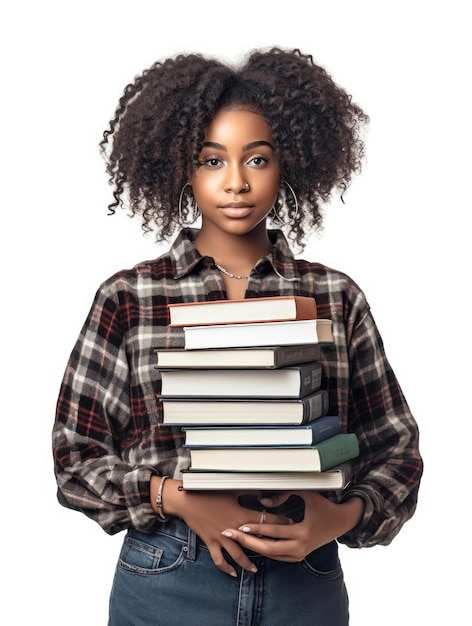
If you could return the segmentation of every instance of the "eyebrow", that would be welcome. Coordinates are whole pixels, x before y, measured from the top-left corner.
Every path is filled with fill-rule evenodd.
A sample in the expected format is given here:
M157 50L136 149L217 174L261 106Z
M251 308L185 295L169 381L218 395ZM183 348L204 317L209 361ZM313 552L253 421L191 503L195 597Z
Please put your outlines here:
M251 142L241 147L243 152L261 146L267 146L273 150L275 150L273 145L269 142L264 140L257 141ZM207 142L203 142L202 147L210 147L221 150L227 151L227 147L222 144L216 142L208 141Z

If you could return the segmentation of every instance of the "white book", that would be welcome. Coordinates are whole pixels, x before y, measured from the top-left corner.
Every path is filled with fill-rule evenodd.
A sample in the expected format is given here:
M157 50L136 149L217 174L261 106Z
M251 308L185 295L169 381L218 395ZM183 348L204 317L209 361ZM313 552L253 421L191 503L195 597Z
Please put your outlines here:
M247 397L269 397L302 398L319 389L321 385L322 373L322 364L316 361L294 366L277 369L234 369L196 369L192 370L182 369L160 370L162 381L161 396L192 397Z
M200 425L204 424L225 426L241 424L248 425L275 424L295 425L306 423L327 413L329 406L329 397L327 391L323 389L300 399L286 399L274 398L264 399L226 398L211 399L205 398L160 398L163 410L163 423L167 425Z
M304 345L266 346L260 347L208 349L197 350L179 349L155 349L158 368L187 368L191 369L200 368L218 368L277 368L312 361L320 360L322 353L320 344L308 344Z
M333 343L332 321L328 319L309 319L307 320L295 320L280 322L267 322L240 324L229 324L190 326L184 326L185 349L202 349L240 347L307 344L314 343Z
M254 490L292 490L305 489L328 490L344 489L349 483L352 477L352 465L347 462L323 472L229 472L207 471L186 471L182 473L183 486L185 490L228 490L234 489L239 490L245 489Z

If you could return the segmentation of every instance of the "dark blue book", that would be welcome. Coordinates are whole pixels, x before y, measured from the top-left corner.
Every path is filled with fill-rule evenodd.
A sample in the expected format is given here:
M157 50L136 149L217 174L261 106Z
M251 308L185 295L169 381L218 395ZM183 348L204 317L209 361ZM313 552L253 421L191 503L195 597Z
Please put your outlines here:
M192 448L201 447L269 446L283 446L314 445L339 433L340 429L340 417L328 415L319 418L305 425L289 426L248 426L242 427L238 426L230 427L186 427L182 429L186 436L185 445Z

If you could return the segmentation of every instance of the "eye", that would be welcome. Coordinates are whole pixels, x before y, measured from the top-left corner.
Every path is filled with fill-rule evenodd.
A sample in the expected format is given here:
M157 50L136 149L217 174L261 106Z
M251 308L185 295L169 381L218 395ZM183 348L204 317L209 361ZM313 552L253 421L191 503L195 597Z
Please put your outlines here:
M254 156L246 163L249 165L256 168L260 168L265 166L268 162L269 160L268 158L261 155L256 155L258 156Z
M202 166L212 169L220 167L223 163L222 159L218 157L214 156L208 156L199 161L199 165Z

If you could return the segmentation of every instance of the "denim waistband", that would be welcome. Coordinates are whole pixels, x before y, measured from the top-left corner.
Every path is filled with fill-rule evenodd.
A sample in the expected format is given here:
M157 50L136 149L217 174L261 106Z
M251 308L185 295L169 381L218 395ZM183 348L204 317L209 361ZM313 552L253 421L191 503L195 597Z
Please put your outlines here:
M177 517L172 517L153 532L149 533L144 533L131 527L128 531L128 536L146 541L150 539L154 535L161 534L165 534L185 544L186 560L194 562L197 555L197 547L202 546L206 547L204 543L187 525L183 520ZM334 540L310 553L304 560L316 563L318 567L327 567L329 570L334 568L338 559L338 548L337 541ZM249 556L264 559L261 555L250 550L243 548L244 552ZM330 563L329 568L326 562Z
M169 535L181 540L186 541L188 537L189 532L194 534L183 520L177 517L171 517L166 522L162 524L158 531Z

